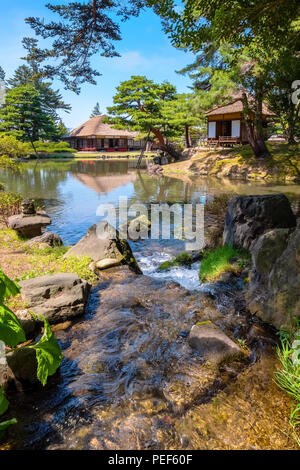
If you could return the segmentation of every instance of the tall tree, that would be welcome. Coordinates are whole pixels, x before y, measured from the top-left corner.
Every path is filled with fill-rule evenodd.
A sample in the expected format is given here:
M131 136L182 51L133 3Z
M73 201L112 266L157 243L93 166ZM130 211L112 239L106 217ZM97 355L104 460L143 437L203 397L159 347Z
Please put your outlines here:
M57 136L57 127L53 118L44 107L39 91L31 85L24 85L7 90L5 105L0 108L0 129L3 133L14 136L24 142L30 142L35 150L34 142L40 139L55 139Z
M178 134L178 129L170 123L168 119L164 116L163 108L166 103L176 99L176 88L167 82L160 84L155 83L143 76L132 76L130 80L122 82L117 88L117 92L113 100L115 105L108 108L109 117L108 120L118 128L136 130L145 133L152 133L157 140L159 147L177 160L180 156L173 146L168 142L168 138Z
M122 22L133 16L137 16L144 5L145 0L90 0L86 1L76 1L60 5L49 3L46 6L51 12L59 16L59 20L45 23L43 19L31 17L25 21L33 28L36 34L44 39L53 38L52 46L48 49L41 49L37 47L27 56L28 60L34 58L40 62L47 61L40 73L49 78L56 76L65 84L66 88L71 89L77 93L80 91L80 85L85 82L95 84L95 77L101 74L92 68L90 62L91 56L99 53L105 57L113 57L118 55L113 42L121 40L120 28L116 20L118 17Z
M189 148L193 145L192 144L190 132L190 128L199 124L200 122L199 118L195 114L193 109L192 94L177 94L174 100L164 102L162 108L162 113L169 126L175 129L178 129L178 134L181 135L184 133L186 147Z
M101 114L100 106L99 102L97 102L90 116L90 118L98 116L102 115Z

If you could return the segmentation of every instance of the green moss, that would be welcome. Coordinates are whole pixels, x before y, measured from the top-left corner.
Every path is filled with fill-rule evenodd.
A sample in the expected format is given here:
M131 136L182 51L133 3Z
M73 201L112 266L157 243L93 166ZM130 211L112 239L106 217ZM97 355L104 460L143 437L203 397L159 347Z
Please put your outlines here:
M217 280L221 274L227 271L238 272L244 268L248 264L250 260L250 256L248 252L244 250L235 248L229 245L224 244L226 245L204 253L199 272L199 277L201 282L209 282ZM234 258L237 263L232 263Z
M178 255L174 258L161 264L158 269L160 270L160 271L169 269L175 266L186 265L190 265L192 262L192 256L185 252L182 252L182 253Z

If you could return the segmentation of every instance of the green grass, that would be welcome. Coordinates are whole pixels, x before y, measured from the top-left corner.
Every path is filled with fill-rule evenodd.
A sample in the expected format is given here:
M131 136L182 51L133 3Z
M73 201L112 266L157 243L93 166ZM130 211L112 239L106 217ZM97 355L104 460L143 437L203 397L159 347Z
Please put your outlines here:
M241 249L237 249L233 247L228 245L223 246L209 251L204 254L203 259L201 263L199 273L199 277L201 282L209 282L217 280L222 273L229 271L238 272L244 268L250 261L250 256L248 252Z
M171 268L177 266L186 265L190 265L192 262L192 256L185 252L182 252L171 260L165 262L160 265L158 269L161 271L170 269Z
M275 372L275 382L279 387L292 397L293 402L291 407L290 420L290 424L293 431L293 435L300 447L300 433L299 435L300 427L300 324L299 320L295 320L294 326L292 327L290 331L281 330L280 333L281 347L276 351L281 364L281 368Z

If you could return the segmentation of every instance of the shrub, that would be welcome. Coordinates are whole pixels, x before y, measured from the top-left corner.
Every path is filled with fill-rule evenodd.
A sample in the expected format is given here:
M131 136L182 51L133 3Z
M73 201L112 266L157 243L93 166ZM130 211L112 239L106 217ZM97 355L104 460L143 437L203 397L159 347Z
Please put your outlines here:
M208 282L212 281L217 280L219 276L223 273L227 271L238 272L250 262L250 256L248 252L244 250L235 248L229 245L224 244L226 245L204 253L199 272L199 277L201 282ZM238 262L234 265L233 259Z
M75 150L70 147L69 143L65 142L46 142L36 141L38 142L34 142L34 145L38 153L71 153L76 152Z
M3 225L8 226L8 218L13 215L15 215L21 212L21 202L23 198L19 194L15 193L1 191L0 194L0 225Z
M21 157L24 157L29 154L29 147L27 143L24 143L15 138L14 136L4 134L0 136L0 157L5 157L11 159L17 159Z

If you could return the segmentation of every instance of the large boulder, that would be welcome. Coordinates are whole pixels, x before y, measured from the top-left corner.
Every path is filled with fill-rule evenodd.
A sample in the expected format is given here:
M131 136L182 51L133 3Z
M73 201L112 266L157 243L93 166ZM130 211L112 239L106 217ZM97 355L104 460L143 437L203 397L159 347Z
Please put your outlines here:
M188 342L191 347L197 350L204 359L213 363L219 363L231 359L243 356L243 353L239 346L234 342L218 327L212 323L208 322L204 322L203 324L196 324L191 329Z
M223 242L229 245L250 249L252 245L257 239L261 235L265 232L277 228L292 228L296 226L296 218L292 210L289 202L286 196L282 194L275 194L273 195L247 196L234 197L230 200L227 213L225 219L225 226L223 236Z
M26 307L37 315L44 315L50 324L60 323L67 320L83 315L90 291L90 285L85 281L79 278L76 274L68 273L58 273L60 274L49 275L23 281L19 283L21 290L21 296L26 303ZM22 314L20 321L27 321Z
M44 211L40 211L32 215L20 214L9 217L8 222L8 227L16 231L21 235L26 238L31 238L36 237L41 235L44 228L51 224L51 219Z
M127 240L121 239L117 230L114 232L115 239L111 238L113 227L106 222L102 222L97 225L94 225L88 229L87 234L65 254L65 257L77 257L88 256L93 260L95 268L102 269L118 265L126 264L136 273L141 274L141 271L135 259Z
M266 322L271 324L279 329L281 326L290 327L293 316L300 318L300 228L293 230L281 229L273 230L262 235L252 247L252 254L253 268L251 274L249 289L246 294L247 305L251 313L256 315Z

